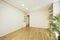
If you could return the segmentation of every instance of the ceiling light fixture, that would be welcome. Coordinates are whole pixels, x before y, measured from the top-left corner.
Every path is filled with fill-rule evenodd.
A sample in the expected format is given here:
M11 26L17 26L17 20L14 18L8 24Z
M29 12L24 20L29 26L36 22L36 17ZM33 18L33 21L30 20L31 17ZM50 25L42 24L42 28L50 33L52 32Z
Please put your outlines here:
M21 4L21 6L24 6L24 4Z

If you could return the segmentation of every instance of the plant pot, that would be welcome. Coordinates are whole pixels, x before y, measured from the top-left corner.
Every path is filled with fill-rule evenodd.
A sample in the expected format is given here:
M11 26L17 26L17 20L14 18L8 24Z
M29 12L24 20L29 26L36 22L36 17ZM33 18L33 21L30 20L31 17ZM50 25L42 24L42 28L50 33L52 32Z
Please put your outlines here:
M60 40L60 36L58 36L58 40Z

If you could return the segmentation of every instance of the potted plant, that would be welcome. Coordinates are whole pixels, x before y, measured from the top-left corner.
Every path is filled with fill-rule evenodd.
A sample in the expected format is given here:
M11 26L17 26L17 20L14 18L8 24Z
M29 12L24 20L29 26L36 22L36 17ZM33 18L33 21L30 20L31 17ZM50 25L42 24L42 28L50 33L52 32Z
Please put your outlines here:
M55 34L54 32L57 32L59 34L58 39L59 40L60 40L60 13L55 16L53 16L53 22L50 22L50 31Z

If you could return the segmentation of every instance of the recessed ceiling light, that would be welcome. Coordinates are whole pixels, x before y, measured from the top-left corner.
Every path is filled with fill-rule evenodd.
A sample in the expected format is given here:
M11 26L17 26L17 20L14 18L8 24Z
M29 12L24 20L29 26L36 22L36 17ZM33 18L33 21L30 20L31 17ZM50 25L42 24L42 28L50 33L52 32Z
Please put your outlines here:
M24 6L24 4L21 4L21 6Z

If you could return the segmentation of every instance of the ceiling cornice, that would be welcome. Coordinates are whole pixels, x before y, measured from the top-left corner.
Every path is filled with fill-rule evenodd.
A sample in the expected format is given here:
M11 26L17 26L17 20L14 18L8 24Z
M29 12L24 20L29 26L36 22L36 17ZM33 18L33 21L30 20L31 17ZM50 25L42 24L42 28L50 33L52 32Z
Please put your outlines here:
M2 0L3 2L11 6L20 11L22 11L25 15L30 11L27 10L23 7L22 6L18 7L13 4L11 4L11 3L4 0Z

